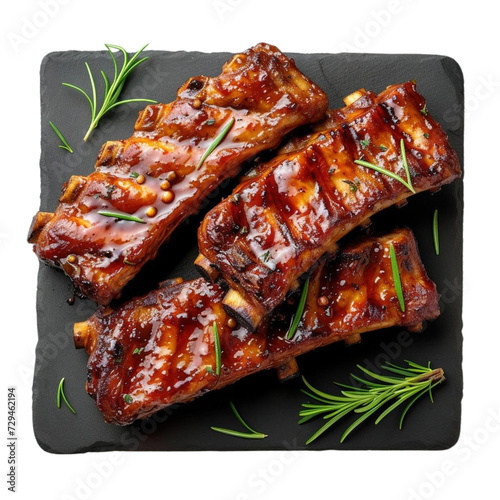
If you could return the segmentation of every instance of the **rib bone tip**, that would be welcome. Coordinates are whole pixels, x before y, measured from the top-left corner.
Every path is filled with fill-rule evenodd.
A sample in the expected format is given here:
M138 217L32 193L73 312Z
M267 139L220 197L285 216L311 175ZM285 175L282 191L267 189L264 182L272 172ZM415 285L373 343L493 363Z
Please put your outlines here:
M233 289L230 289L224 298L223 303L223 307L227 314L234 318L239 323L250 331L254 332L266 313L260 305L255 303L251 303L244 298L239 292Z
M276 372L280 381L285 381L295 377L299 374L299 368L297 362L295 358L292 358L284 364L276 368Z
M82 322L78 322L74 324L73 334L74 344L77 349L81 348L85 348L88 339L89 333L89 325L87 321Z
M356 344L361 342L361 335L359 334L353 334L344 339L344 343L347 345L351 345Z
M38 240L40 234L43 229L47 223L51 220L55 213L43 212L39 211L33 218L28 234L28 239L27 237L29 243L36 244Z
M220 273L212 264L209 259L206 258L203 254L199 254L194 263L196 268L201 275L209 281L214 282L218 277Z
M407 327L407 330L412 333L418 333L422 331L423 329L423 322L421 322L414 325L411 325Z
M366 89L362 88L345 97L343 100L346 106L350 105L362 97L366 94Z

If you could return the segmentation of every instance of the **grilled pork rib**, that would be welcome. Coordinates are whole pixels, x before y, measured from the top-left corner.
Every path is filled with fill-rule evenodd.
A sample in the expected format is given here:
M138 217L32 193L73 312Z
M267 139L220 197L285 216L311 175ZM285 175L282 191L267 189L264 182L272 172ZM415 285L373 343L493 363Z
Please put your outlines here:
M301 354L336 341L359 342L361 333L397 325L417 328L422 321L439 316L438 297L435 285L427 276L419 257L416 242L410 230L404 229L382 237L372 237L346 247L332 260L321 263L312 273L305 309L295 336L290 340L285 339L297 302L292 305L284 303L254 334L239 326L225 312L222 306L224 291L219 285L209 283L202 278L184 283L180 280L169 283L141 298L134 299L117 309L101 308L88 321L75 324L74 334L76 347L85 347L89 355L87 389L108 422L124 425L145 417L170 404L188 401L210 390L221 388L243 377L264 369L281 367ZM391 243L395 248L407 312L402 312L394 288L389 251ZM218 377L213 326L216 322L221 345L220 372Z
M148 260L154 258L160 246L184 219L195 212L204 198L226 178L236 175L241 164L262 150L276 146L287 133L298 126L321 119L327 107L327 96L295 67L294 63L273 46L260 44L236 56L224 65L222 74L214 78L202 76L190 78L179 90L177 99L173 103L147 106L139 115L133 136L127 140L107 142L101 149L94 172L87 177L73 176L66 185L55 214L39 212L33 220L29 238L38 257L46 263L62 268L72 280L77 290L103 305L119 296L124 285L134 277ZM220 145L199 165L204 153L233 119L234 123ZM99 211L124 213L140 218L144 223L123 220L101 215Z
M417 92L413 81L404 84L391 86L376 97L363 95L343 110L333 113L327 120L336 125L332 128L312 134L298 150L292 145L291 152L279 156L257 169L254 176L247 179L236 188L232 195L220 203L205 216L198 233L200 253L196 263L211 278L219 272L231 287L223 302L227 312L250 330L254 330L263 318L285 299L286 294L298 284L297 279L325 254L335 251L337 241L353 228L384 208L403 201L413 193L402 184L384 174L356 164L354 160L365 160L398 174L406 180L399 140L404 140L411 181L416 192L435 189L456 179L461 173L458 159L441 128L428 113L424 98Z

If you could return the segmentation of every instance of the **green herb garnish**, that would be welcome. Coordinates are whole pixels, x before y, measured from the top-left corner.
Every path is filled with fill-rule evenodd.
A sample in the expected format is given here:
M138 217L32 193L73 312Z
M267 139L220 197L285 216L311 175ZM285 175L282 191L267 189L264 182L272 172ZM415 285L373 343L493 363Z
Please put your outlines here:
M123 263L129 265L134 266L137 264L133 262L132 262L127 259L125 259L124 258Z
M267 263L270 259L270 252L269 250L260 256L260 259L263 261L261 262Z
M119 212L108 211L104 210L101 210L96 213L108 217L112 217L118 219L135 222L141 223L145 224L146 222L142 219L138 217Z
M91 122L83 140L86 141L92 132L98 125L101 118L112 109L122 104L134 102L142 102L157 103L153 100L140 98L117 101L127 78L132 70L147 59L149 57L144 57L138 60L138 57L147 46L147 44L143 47L129 60L128 55L124 48L116 45L108 44L104 44L111 56L114 66L114 77L111 84L104 71L100 71L105 83L104 99L100 109L97 112L97 105L96 86L94 78L90 68L87 62L84 62L89 75L92 92L92 98L81 88L69 83L62 84L79 91L84 95L90 104L91 112ZM121 51L123 55L123 64L121 69L118 73L118 67L116 59L111 49L115 49Z
M426 138L429 138L429 134L426 132L424 134L423 132L423 136Z
M427 116L428 112L426 103L423 108L419 111L425 116Z
M434 212L433 221L433 234L434 244L436 255L439 255L439 248L440 250L439 241L438 218L438 212L437 208Z
M262 439L268 436L266 434L260 433L249 426L243 419L236 409L233 403L230 401L230 406L232 410L236 417L242 425L250 431L249 433L236 431L224 428L216 427L211 427L212 430L225 434L237 437L245 438L250 439Z
M203 164L207 158L213 151L223 140L233 125L235 120L233 116L223 128L222 130L214 140L211 145L207 148L197 165L196 169L198 170Z
M140 347L142 348L135 348L133 352L133 355L140 354L141 354L141 353L144 349L144 347Z
M63 377L60 382L58 386L57 395L57 407L60 408L61 406L61 397L67 406L73 414L76 414L76 412L70 404L67 399L64 392L64 384L65 378Z
M63 144L58 146L60 148L67 150L68 152L73 153L73 151L66 140L62 134L56 126L52 121L49 121L49 123L56 134L59 138Z
M401 282L395 250L393 245L391 243L390 247L390 251L391 265L394 283L395 288L396 292L400 305L401 311L405 313L405 304L402 289Z
M116 189L116 185L110 185L106 187L106 197L107 199L111 199L112 194Z
M246 228L245 226L240 229L240 235L245 235L249 232L247 226Z
M359 180L358 180L355 182L352 181L348 179L344 179L343 182L349 185L350 189L350 191L354 193L357 192L359 185Z
M361 143L362 149L363 149L369 146L370 144L370 140L368 139L363 139L365 140L360 140L360 145Z
M391 171L377 165L361 160L355 160L354 163L374 170L384 174L398 181L406 187L413 193L415 194L415 191L412 185L411 180L409 169L407 162L405 148L403 139L401 139L401 155L406 174L407 174L407 181Z
M294 316L289 330L286 335L285 339L289 340L293 338L295 334L303 314L304 308L306 303L308 292L310 277L308 276L304 284L302 291L300 300L298 305L297 310Z
M387 147L383 145L379 145L379 149L384 152L387 151L388 148Z
M220 340L218 332L218 329L216 321L214 321L213 324L214 341L216 360L216 365L215 372L216 376L220 376L221 366L221 349Z
M129 176L133 178L138 178L140 174L134 171L132 171Z
M129 394L123 394L123 398L124 400L127 404L131 404L133 401L133 397Z
M400 376L385 376L374 373L359 365L357 367L376 381L368 381L352 374L352 378L364 385L361 388L337 383L343 389L340 396L332 395L316 389L303 378L304 383L311 392L305 390L301 391L319 403L303 404L304 409L300 411L300 424L320 415L328 421L307 440L306 445L312 442L343 417L351 413L362 414L359 418L346 429L341 438L341 444L350 433L364 421L386 405L392 402L378 417L375 422L376 425L386 416L403 403L408 403L400 416L399 428L402 428L404 418L412 405L423 395L428 393L433 403L432 389L445 380L443 368L431 369L430 362L427 367L406 360L408 367L404 368L388 363L381 368Z

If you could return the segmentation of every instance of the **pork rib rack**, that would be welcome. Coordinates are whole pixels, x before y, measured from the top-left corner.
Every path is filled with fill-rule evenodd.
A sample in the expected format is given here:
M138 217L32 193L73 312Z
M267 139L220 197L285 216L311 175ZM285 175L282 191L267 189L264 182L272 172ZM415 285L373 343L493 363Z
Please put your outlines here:
M184 219L195 212L204 198L226 178L236 175L242 163L261 151L276 146L286 134L296 127L322 118L327 108L327 96L296 68L295 64L275 47L265 44L260 44L232 58L224 65L222 74L214 78L202 76L190 78L179 90L177 99L169 104L148 105L138 116L133 136L127 140L106 142L100 151L94 172L87 177L73 176L65 186L55 213L38 212L30 229L29 241L34 244L34 251L43 262L62 268L72 280L77 290L102 305L119 296L122 289L157 252L160 246ZM203 156L227 126L231 127L221 143L202 161ZM137 217L140 221L130 221L104 215L98 212L118 213Z
M228 314L251 330L255 330L263 318L285 299L287 293L298 286L299 277L324 255L335 251L337 241L354 227L363 223L372 215L391 205L402 203L412 192L400 182L385 174L355 163L356 159L363 160L382 167L406 179L400 143L403 138L412 184L415 191L435 190L459 177L461 173L458 159L440 125L430 116L423 97L417 93L414 81L389 87L378 96L358 91L353 101L344 109L330 114L325 125L334 123L334 127L312 134L297 146L292 145L292 151L277 157L261 167L236 188L232 195L220 203L205 216L198 233L200 254L195 264L212 280L219 272L231 288L222 302Z
M210 283L201 278L191 281L174 280L140 298L136 298L118 308L102 307L87 321L75 324L74 336L76 347L85 347L89 355L87 389L108 422L125 425L174 403L186 402L210 390L221 388L243 377L264 369L286 367L283 376L295 365L295 356L342 339L350 343L359 341L361 333L397 325L419 330L422 321L439 316L438 297L435 285L427 276L419 257L416 242L410 230L403 229L381 237L374 237L352 244L339 252L335 259L321 263L312 273L306 305L298 328L292 339L285 340L298 300L292 305L285 302L253 333L238 325L225 312L222 306L224 291L219 285ZM394 287L389 250L391 243L395 248L407 312L402 313ZM221 348L218 377L213 323L216 322Z

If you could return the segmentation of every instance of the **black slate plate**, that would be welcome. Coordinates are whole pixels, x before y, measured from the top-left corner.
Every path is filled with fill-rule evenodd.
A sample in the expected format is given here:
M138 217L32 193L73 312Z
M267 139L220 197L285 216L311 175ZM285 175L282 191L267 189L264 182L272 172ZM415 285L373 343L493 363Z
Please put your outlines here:
M85 390L87 354L82 350L75 350L72 341L72 324L90 317L96 307L91 301L77 299L73 306L66 302L72 295L72 286L63 273L42 264L39 269L37 303L39 338L33 389L33 419L36 438L43 449L55 453L69 453L106 450L227 450L304 449L443 449L451 447L459 438L462 389L462 252L463 184L460 179L433 195L425 193L411 198L408 205L401 209L389 209L373 218L373 229L380 232L408 225L417 237L425 266L441 294L441 316L420 334L410 335L396 328L365 335L362 343L354 346L333 345L299 357L299 366L311 383L328 391L334 390L333 381L348 383L350 373L358 363L372 369L387 361L402 364L406 358L424 364L429 360L445 369L447 381L435 391L435 404L422 398L407 416L405 427L399 432L396 411L378 425L368 421L341 446L338 439L348 424L346 420L306 448L305 441L322 423L314 420L298 427L298 411L305 400L300 379L280 384L273 372L260 373L187 404L161 412L148 420L124 428L106 424ZM53 212L63 183L72 175L88 175L92 170L100 146L104 141L130 137L140 104L122 106L104 118L87 143L81 141L89 122L88 102L77 91L61 86L68 81L91 91L83 62L88 61L97 76L101 68L113 74L109 55L104 52L60 52L47 55L41 65L41 210ZM463 76L457 63L448 57L429 55L319 54L292 54L300 68L329 94L330 107L342 107L342 97L361 87L380 92L388 85L414 79L420 92L427 98L428 109L446 131L463 164ZM188 77L200 74L217 75L230 53L150 52L150 59L131 75L123 94L125 98L146 97L165 102L173 101L177 89ZM175 238L126 290L128 296L145 292L167 277L181 276L187 279L198 276L192 264L197 254L196 233L202 214L188 220L176 234ZM238 429L238 423L228 407L232 400L248 423L270 436L263 440L245 440L219 434L209 429L212 425ZM60 377L66 377L66 394L78 413L74 416L66 407L56 408L56 391ZM435 256L432 235L432 217L435 207L439 210L441 256ZM57 147L59 142L49 125L49 119L56 123L76 152L72 155ZM203 209L203 213L231 190L234 182L214 192Z

